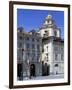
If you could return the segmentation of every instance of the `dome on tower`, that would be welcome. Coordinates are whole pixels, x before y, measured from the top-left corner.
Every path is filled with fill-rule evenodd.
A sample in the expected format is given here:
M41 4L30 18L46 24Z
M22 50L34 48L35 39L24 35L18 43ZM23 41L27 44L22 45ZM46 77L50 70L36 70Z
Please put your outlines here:
M43 29L46 28L55 28L56 30L57 27L55 22L51 14L48 14L47 17L46 17L42 27Z
M47 19L52 19L52 15L49 14L46 18Z

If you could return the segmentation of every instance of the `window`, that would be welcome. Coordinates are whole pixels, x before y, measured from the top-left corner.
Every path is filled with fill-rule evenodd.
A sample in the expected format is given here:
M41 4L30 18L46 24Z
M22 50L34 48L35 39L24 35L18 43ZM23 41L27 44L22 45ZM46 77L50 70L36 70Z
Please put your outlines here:
M48 45L47 47L47 53L48 51Z
M36 52L32 53L32 60L36 59L35 58L35 53Z
M25 38L28 40L29 40L29 37Z
M37 54L37 60L38 62L40 58L40 54Z
M42 52L44 52L44 48L42 48Z
M27 42L26 47L28 50L30 46L29 47L29 43L28 44Z
M45 31L44 37L45 36L49 36L49 31Z
M37 61L39 61L39 56L37 56Z
M24 49L22 47L22 52L24 52Z
M19 39L22 40L24 38L21 36L19 36Z
M46 55L48 58L48 53Z
M57 36L57 32L56 31L54 32L55 36Z
M61 60L63 60L64 59L62 54L61 56Z
M56 53L55 55L55 60L59 59L58 58L58 55Z
M35 40L33 37L32 39L33 43Z
M37 42L39 42L39 39L37 39Z
M26 57L26 60L30 60L30 52L27 52L24 58Z
M44 63L44 61L42 61L42 66Z
M64 52L64 48L62 46L61 51Z
M28 51L27 55L27 59L29 59L30 53Z
M37 45L37 49L39 52L40 48L40 45Z
M48 31L45 31L45 33L48 33Z
M32 49L35 49L35 45L33 43L32 45Z
M52 21L50 20L48 20L48 24L52 24Z
M55 64L55 67L58 67L58 64Z
M22 43L19 43L19 48L22 48Z
M47 60L48 62L48 53L46 54Z
M54 48L54 51L58 51L58 47L56 45Z

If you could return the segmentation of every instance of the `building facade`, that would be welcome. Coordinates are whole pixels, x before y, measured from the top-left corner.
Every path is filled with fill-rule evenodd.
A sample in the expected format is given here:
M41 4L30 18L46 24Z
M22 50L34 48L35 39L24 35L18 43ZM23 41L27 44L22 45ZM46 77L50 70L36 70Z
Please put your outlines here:
M61 37L61 32L60 28L57 27L55 22L52 16L53 15L48 15L45 19L43 26L40 28L38 32L35 32L35 30L29 31L31 32L26 32L22 29L24 28L18 28L17 33L17 72L18 77L23 76L21 77L39 76L45 76L52 75L56 75L60 74L59 75L63 74L64 76L64 41Z
M22 29L24 28L18 28L17 35L17 53L18 67L18 77L20 73L20 76L22 73L23 77L24 77L28 76L26 77L33 76L40 76L42 73L42 68L41 70L42 66L41 64L42 46L41 48L42 44L42 39L39 33L37 33L33 30L29 32L26 32Z
M56 74L64 74L64 41L61 37L61 33L60 28L57 27L54 20L53 21L53 17L50 15L49 14L46 18L44 23L42 27L40 28L39 33L40 33L42 38L43 38L42 41L42 46L43 48L42 53L42 57L43 67L45 67L45 69L43 69L44 76L45 74L46 76L48 71L48 75L53 74L53 75Z

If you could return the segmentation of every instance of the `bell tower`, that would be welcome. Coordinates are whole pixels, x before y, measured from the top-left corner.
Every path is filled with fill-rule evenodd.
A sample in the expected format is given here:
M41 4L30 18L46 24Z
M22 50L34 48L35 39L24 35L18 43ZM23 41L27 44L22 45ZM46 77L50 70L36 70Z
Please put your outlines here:
M51 15L48 15L45 20L44 25L49 25L47 26L52 25L53 25L53 20Z
M52 36L60 38L61 36L60 30L57 26L52 16L52 15L49 14L45 19L45 20L42 27L41 26L40 32L42 37L43 37L47 36L45 37L49 36L48 37Z

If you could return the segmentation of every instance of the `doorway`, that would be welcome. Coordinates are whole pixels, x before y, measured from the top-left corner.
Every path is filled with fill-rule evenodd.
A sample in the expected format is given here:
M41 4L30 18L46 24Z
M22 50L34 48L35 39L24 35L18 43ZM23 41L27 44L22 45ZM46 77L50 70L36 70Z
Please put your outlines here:
M45 63L42 63L42 76L48 76L50 73L50 65L47 65L47 63L43 64Z
M23 79L23 66L20 62L20 64L17 64L17 78L18 76L20 81L21 80Z
M35 76L35 66L36 65L32 64L30 66L30 76Z

